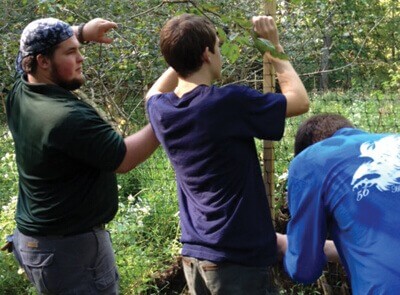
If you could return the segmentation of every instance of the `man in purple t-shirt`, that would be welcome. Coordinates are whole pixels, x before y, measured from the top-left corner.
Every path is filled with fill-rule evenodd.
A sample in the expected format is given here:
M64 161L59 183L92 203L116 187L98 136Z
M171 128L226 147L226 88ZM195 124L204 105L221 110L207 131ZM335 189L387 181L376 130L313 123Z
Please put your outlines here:
M166 152L176 172L182 234L181 240L184 269L190 292L194 294L272 294L276 292L269 279L269 268L277 259L277 246L254 139L279 140L283 135L286 117L302 114L308 110L309 102L305 88L289 61L276 58L266 53L276 71L282 94L267 93L263 94L246 86L233 86L217 87L212 85L213 81L220 78L222 63L216 30L212 23L205 18L185 13L168 21L162 29L160 42L162 54L170 67L156 82L147 94L149 118L156 135ZM253 17L254 30L261 37L269 40L279 52L283 52L273 18L265 16Z

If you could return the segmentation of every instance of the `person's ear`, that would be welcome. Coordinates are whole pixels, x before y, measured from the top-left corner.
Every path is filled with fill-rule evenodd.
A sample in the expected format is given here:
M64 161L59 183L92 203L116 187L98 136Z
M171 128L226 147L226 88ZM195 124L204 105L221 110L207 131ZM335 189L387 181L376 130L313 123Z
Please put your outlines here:
M38 67L42 68L43 69L47 69L49 68L51 63L50 59L46 56L42 54L38 54L36 57L36 59Z
M210 52L209 47L206 47L203 53L203 61L209 63L210 63Z

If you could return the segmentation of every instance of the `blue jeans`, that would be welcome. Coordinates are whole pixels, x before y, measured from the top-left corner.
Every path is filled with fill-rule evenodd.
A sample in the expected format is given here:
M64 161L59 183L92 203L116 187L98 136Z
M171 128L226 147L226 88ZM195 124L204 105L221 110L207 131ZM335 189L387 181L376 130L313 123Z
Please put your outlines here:
M192 295L243 295L247 294L252 295L258 295L279 294L279 293L273 282L270 267L252 267L229 263L215 263L210 261L197 259L190 257L183 257L182 261L185 277L188 285L189 291Z
M118 294L118 275L115 262L115 258L111 243L110 233L103 229L95 229L87 233L68 236L27 236L23 234L16 229L14 233L14 241L13 251L16 258L20 265L25 271L29 279L35 286L40 294L75 295L105 294L109 295L114 294Z

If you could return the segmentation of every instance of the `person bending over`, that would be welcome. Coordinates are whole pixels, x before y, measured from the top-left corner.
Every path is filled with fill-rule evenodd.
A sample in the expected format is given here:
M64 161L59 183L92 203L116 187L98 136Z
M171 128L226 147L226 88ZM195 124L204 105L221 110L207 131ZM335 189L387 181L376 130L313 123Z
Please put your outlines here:
M284 265L289 275L296 281L307 284L313 282L319 278L326 263L324 251L325 240L328 234L333 240L351 283L352 293L356 295L397 294L400 287L400 257L397 252L400 247L400 216L398 212L400 205L400 135L369 133L355 128L349 120L339 114L320 114L311 117L299 126L295 139L295 157L289 166L288 187L288 201L291 217L287 229L288 247L284 257Z

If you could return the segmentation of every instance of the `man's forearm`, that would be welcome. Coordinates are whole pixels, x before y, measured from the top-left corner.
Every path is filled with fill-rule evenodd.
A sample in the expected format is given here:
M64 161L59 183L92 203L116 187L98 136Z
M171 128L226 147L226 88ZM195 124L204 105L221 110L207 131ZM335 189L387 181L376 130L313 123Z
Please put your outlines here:
M118 173L124 173L128 172L147 159L156 149L159 145L159 141L158 141L150 124L147 124L146 126L137 132L125 138L126 152L125 156L122 162L115 172Z
M114 39L107 37L107 33L112 29L117 28L117 24L111 21L105 19L99 18L94 18L88 22L77 26L72 26L73 31L79 42L94 42L110 44Z
M282 93L286 97L287 101L287 107L286 116L289 117L299 115L304 113L308 111L309 107L309 100L307 92L301 80L293 67L289 61L273 57L268 54L268 58L271 63L276 71L277 77ZM277 50L283 53L283 49L281 46Z
M333 241L331 240L326 240L324 246L324 252L327 259L327 261L341 263L339 255ZM288 243L287 235L285 234L276 233L277 239L277 243L278 257L282 259L286 252L287 251Z

